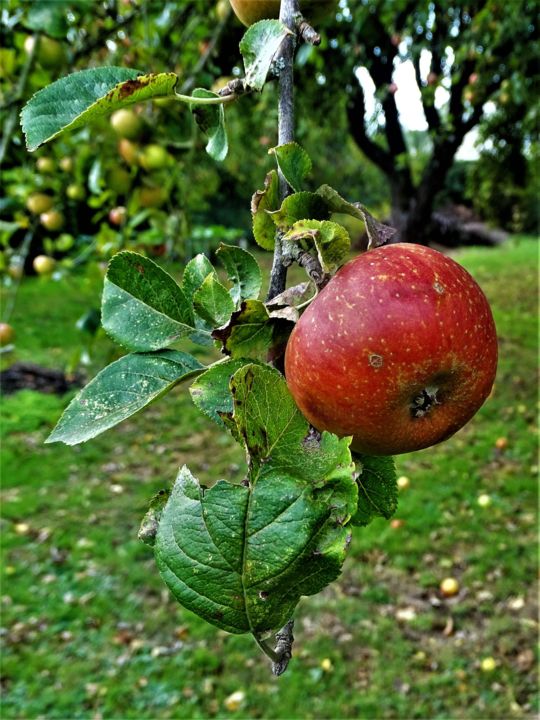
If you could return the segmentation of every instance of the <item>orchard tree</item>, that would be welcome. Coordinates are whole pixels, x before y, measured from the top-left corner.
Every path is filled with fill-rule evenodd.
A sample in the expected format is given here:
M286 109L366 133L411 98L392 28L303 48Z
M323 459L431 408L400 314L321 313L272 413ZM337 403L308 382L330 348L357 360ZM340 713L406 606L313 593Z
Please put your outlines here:
M363 152L385 175L391 192L391 224L399 230L396 239L420 243L444 240L444 231L434 214L435 202L466 134L487 119L494 109L509 103L511 97L518 99L521 116L526 115L533 107L538 78L537 5L529 0L517 0L507 3L497 0L473 0L456 2L452 0L366 0L347 3L334 37L325 51L324 73L326 77L326 87L334 92L340 87L349 95L348 116L351 135ZM404 91L395 82L396 69L404 63L412 64L432 148L419 177L415 177L408 138L399 113L397 99ZM369 115L366 92L361 81L366 70L375 87L375 112Z
M360 202L346 199L328 184L312 187L310 155L294 140L294 52L301 41L317 46L321 36L300 12L298 0L267 3L267 13L279 17L254 21L239 42L245 73L216 92L201 87L184 92L175 71L145 74L134 69L118 67L92 68L66 76L36 93L22 111L22 125L30 151L103 115L159 97L189 108L207 139L207 153L219 163L228 153L225 111L265 88L267 80L278 78L278 144L270 150L275 165L250 199L255 242L274 254L266 301L261 300L262 274L254 256L240 247L223 244L216 253L225 273L219 275L207 256L199 254L185 265L179 282L144 255L124 250L111 259L104 283L101 318L104 329L127 353L100 372L71 402L47 441L72 445L87 441L136 413L181 383L189 383L194 405L246 450L247 472L240 484L221 479L205 488L184 465L170 491L165 489L153 498L138 537L153 547L160 575L181 604L230 633L249 633L272 662L273 673L282 674L291 658L293 614L301 596L317 593L339 576L354 528L364 526L377 516L390 517L396 509L397 483L391 454L419 449L444 440L471 418L489 394L496 373L497 345L492 315L481 289L461 266L432 249L400 244L385 247L395 231L374 219ZM350 236L338 219L346 215L364 222L369 240L368 251L349 262ZM287 269L294 261L308 273L306 282L287 288ZM204 363L190 351L190 344L221 350L222 358ZM256 0L241 0L244 8Z

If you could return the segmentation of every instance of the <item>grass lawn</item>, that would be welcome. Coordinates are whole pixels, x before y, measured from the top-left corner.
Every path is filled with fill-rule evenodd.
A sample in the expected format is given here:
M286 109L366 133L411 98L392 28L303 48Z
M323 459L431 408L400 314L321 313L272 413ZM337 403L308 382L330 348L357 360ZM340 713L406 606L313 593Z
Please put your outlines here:
M160 579L150 549L137 540L137 529L151 495L172 482L178 466L186 462L200 479L242 477L244 459L239 449L196 410L181 387L140 415L87 444L73 448L42 444L69 399L24 391L2 399L2 447L3 566L1 592L3 718L207 718L211 717L312 718L533 718L536 689L537 588L536 323L537 243L518 237L500 249L469 249L454 256L474 274L492 303L500 341L500 364L494 394L470 424L444 445L397 458L398 474L410 477L410 487L401 492L397 527L381 519L357 530L341 578L320 595L304 599L297 610L295 656L285 676L272 678L266 661L249 637L226 635L177 605ZM17 333L17 349L10 357L59 368L68 364L81 339L73 323L100 295L100 278L91 274L55 282L40 278L24 280L11 321ZM437 590L442 579L450 575L460 581L460 594L447 600ZM225 699L239 689L246 695L238 710L228 708ZM98 366L108 354L111 346L103 339L94 360ZM481 667L484 658L494 658L495 668L488 672ZM487 506L477 503L482 494L490 496Z

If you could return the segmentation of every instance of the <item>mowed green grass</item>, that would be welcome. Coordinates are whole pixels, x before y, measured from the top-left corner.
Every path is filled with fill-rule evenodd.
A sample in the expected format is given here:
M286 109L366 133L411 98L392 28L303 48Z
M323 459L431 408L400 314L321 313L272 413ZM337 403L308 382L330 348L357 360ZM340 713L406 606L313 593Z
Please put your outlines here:
M500 341L500 364L494 394L470 424L444 445L397 458L398 474L408 476L411 486L400 494L397 528L382 519L356 532L341 578L320 595L302 600L297 612L295 656L285 676L272 678L267 662L249 637L226 635L177 605L159 578L150 549L137 541L137 530L150 496L173 481L178 466L186 462L201 479L242 477L244 460L239 449L196 411L182 387L140 415L81 447L42 444L68 399L25 391L3 399L2 447L3 567L1 594L3 718L418 718L532 718L536 693L537 501L536 374L537 356L537 249L534 241L518 238L501 249L471 249L454 254L480 283L493 305ZM81 338L72 325L85 309L98 301L100 281L96 274L56 282L30 278L23 283L12 320L18 336L14 357L57 368L68 362ZM437 587L449 575L461 583L456 598L443 599ZM246 695L237 711L227 706L226 698L239 689ZM95 358L97 365L111 351L104 339ZM497 665L492 672L482 671L481 660L492 657ZM483 507L476 501L484 493L491 503Z

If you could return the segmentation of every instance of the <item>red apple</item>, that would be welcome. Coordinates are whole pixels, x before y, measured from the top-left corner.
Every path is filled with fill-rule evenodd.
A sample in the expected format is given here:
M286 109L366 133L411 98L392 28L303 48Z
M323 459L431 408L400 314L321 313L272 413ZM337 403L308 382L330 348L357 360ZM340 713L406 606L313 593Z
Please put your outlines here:
M497 360L497 342L495 326L487 300L479 287L466 270L445 255L424 246L400 243L368 251L342 267L303 314L293 330L286 349L285 369L288 386L297 404L310 423L320 430L327 430L342 436L353 436L352 449L365 454L388 455L408 452L431 446L450 437L473 416L489 395L495 376Z
M122 225L125 221L127 216L127 209L123 206L119 206L112 208L109 212L109 220L111 224L118 226Z

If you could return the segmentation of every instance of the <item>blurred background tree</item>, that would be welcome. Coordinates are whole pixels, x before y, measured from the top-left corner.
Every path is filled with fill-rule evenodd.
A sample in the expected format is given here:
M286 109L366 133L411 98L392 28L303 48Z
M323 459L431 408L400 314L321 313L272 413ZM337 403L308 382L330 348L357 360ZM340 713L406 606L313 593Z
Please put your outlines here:
M65 136L35 155L26 153L18 123L19 108L35 92L62 75L94 65L122 65L152 72L171 70L179 73L182 93L199 86L219 88L231 77L242 75L237 44L244 31L225 2L112 0L90 3L79 0L7 0L2 15L1 83L3 194L0 204L2 253L0 267L14 277L31 270L34 257L46 253L67 268L93 258L105 260L122 247L185 259L200 251L211 252L221 240L251 242L249 198L271 164L266 151L276 143L276 89L270 85L262 95L247 97L227 111L231 151L223 164L217 165L204 153L204 139L196 132L187 106L158 100ZM537 223L537 197L534 87L538 79L534 3L520 0L505 6L496 0L430 2L415 0L340 1L336 16L329 20L320 49L302 46L297 54L298 140L315 159L314 183L329 182L351 199L365 202L375 214L388 218L399 229L400 239L421 242L489 242L491 236L463 230L459 213L442 221L437 208L446 203L468 204L485 221L509 230L533 231ZM481 149L454 165L457 153L468 133L475 128ZM134 125L126 129L119 120L122 115Z

